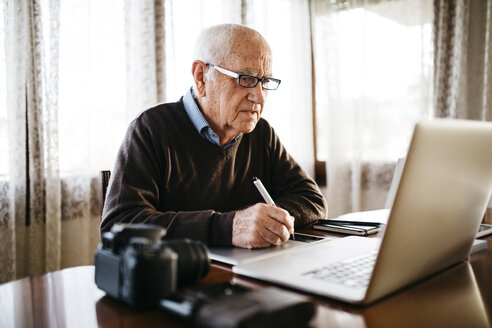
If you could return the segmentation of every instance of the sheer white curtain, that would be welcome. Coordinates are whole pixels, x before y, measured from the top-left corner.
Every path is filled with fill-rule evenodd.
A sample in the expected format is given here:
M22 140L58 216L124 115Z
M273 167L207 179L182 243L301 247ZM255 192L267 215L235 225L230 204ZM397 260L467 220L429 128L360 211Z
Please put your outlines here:
M274 128L287 150L312 177L314 177L314 153L313 130L312 101L312 85L309 4L308 0L272 0L268 1L254 0L246 0L245 24L258 30L269 42L273 55L273 76L283 80L278 90L269 92L264 116Z
M326 160L327 176L327 198L330 209L329 216L334 217L343 213L384 207L395 164L398 158L405 155L415 122L431 116L432 94L432 3L426 0L362 1L332 1L312 0L316 85L317 119L319 159Z
M2 162L0 176L1 191L0 196L0 261L2 265L0 272L0 282L22 276L56 269L60 266L61 252L61 193L58 160L57 96L58 80L57 70L52 68L58 59L57 43L59 2L54 1L10 1L2 3L2 33L1 40L4 57L2 72L2 94L0 108L4 108L2 132L6 135L2 145Z
M59 68L60 84L58 99L59 109L59 158L63 200L62 207L62 258L61 267L92 263L94 251L99 241L100 203L99 184L97 173L101 170L112 168L117 151L130 122L140 112L162 99L165 86L163 76L164 59L162 53L165 38L163 32L164 6L163 1L145 0L113 0L103 1L89 0L85 1L62 1L60 8Z
M446 117L492 121L492 2L485 0L468 1L464 0L454 0L450 1L434 0L435 19L434 23L435 27L434 33L435 61L436 72L434 81L435 93L435 116L440 117Z
M1 0L0 5L0 127L0 234L0 282L72 266L92 263L95 249L99 241L100 197L98 171L112 167L119 146L130 121L141 111L163 97L165 87L163 46L164 42L163 24L164 10L163 0L129 1L111 0L106 1L20 0L13 1Z

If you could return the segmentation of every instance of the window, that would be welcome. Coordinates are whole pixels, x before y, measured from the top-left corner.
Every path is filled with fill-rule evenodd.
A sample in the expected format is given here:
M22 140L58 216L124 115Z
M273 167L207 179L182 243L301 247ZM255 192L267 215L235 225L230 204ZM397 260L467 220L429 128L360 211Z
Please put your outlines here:
M59 147L60 173L64 176L89 172L94 173L101 169L112 168L117 151L129 122L137 113L129 111L126 105L126 65L124 1L112 0L110 1L91 1L87 3L76 1L62 1L60 7L59 72L59 91L58 95L59 121Z
M432 2L416 0L399 0L395 1L367 1L363 2L339 1L313 1L313 25L316 89L316 158L319 164L318 173L324 173L325 167L324 162L343 160L365 163L383 163L394 162L405 153L415 121L430 117L432 98Z

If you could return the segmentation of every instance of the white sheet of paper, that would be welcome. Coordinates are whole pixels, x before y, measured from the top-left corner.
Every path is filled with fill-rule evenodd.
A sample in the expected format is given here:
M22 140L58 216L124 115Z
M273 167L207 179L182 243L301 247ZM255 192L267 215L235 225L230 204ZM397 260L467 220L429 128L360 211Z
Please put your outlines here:
M333 219L338 220L354 221L361 222L375 222L385 224L387 223L390 211L390 209L378 209L380 210L375 210L355 212L345 214Z

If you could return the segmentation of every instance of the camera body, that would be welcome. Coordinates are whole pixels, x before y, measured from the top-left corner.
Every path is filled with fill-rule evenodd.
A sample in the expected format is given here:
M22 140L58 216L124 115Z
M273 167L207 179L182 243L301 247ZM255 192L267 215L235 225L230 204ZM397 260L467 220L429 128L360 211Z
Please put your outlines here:
M165 229L158 226L145 224L115 224L110 231L102 234L102 242L96 251L94 260L96 285L110 296L126 303L135 308L144 308L157 307L160 300L173 293L179 288L196 281L206 276L210 268L210 261L207 248L201 243L189 240L161 240L165 235Z

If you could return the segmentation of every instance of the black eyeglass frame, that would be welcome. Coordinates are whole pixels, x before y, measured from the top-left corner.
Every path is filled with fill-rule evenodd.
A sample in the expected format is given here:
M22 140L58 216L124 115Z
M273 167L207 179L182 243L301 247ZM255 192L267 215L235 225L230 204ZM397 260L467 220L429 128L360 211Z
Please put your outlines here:
M235 72L222 68L210 63L206 63L206 65L214 68L221 73L231 77L236 78L239 86L246 88L255 88L261 80L261 85L262 89L267 90L277 90L282 80L276 78L268 77L259 78L259 77L247 74L239 74ZM253 78L257 81L252 85L247 85L241 84L242 77ZM276 88L271 88L265 87L269 81L276 83Z

